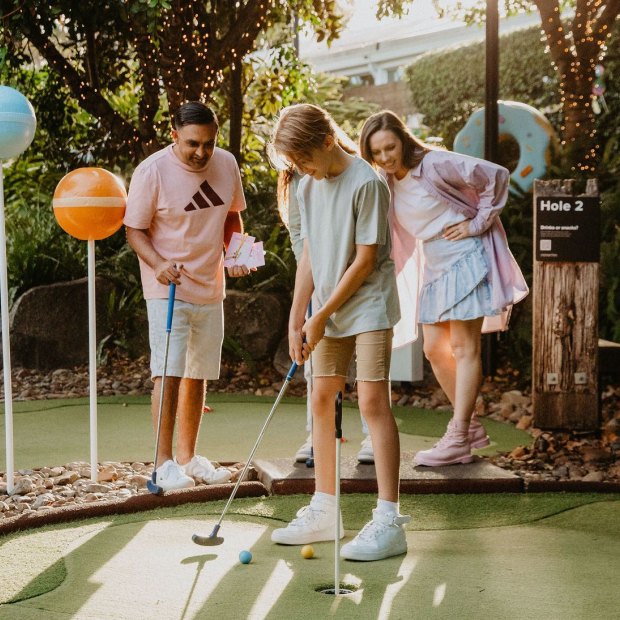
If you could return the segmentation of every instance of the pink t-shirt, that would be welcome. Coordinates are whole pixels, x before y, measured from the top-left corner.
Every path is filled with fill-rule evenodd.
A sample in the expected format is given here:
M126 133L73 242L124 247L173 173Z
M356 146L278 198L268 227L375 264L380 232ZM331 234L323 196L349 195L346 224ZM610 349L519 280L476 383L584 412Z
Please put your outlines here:
M147 230L155 250L163 257L183 266L180 285L176 291L176 298L190 303L203 304L221 301L225 295L223 256L224 224L229 211L243 211L246 207L238 165L233 155L217 147L205 168L196 170L179 161L170 145L145 159L134 171L129 188L124 224L135 229ZM168 287L158 282L152 269L140 259L142 284L145 299L168 298Z

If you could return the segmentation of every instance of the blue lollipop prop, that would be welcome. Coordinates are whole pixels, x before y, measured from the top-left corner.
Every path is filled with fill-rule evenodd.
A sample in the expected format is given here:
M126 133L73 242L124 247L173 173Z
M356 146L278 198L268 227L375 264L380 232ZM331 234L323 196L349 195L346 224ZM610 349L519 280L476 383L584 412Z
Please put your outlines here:
M7 490L10 494L14 487L13 423L9 322L8 287L4 206L3 171L0 163L0 299L2 334L3 368L5 399L6 474ZM32 106L25 96L15 89L0 85L0 159L10 159L16 157L25 151L33 140L36 128L36 116Z
M8 159L16 157L25 151L33 140L36 128L36 118L34 110L27 98L15 89L1 85L0 90L0 159Z

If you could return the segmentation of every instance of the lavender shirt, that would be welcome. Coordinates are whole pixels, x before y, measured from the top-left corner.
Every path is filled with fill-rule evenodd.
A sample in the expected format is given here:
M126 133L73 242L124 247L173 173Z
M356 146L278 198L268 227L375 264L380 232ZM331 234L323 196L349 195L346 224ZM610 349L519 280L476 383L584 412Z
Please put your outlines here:
M427 153L420 164L408 172L432 195L448 204L452 209L470 219L470 230L473 235L480 235L490 264L489 281L491 287L493 308L502 312L498 315L484 318L482 332L506 330L512 306L526 296L529 290L521 271L509 249L505 231L499 217L508 197L509 172L504 168L487 161L443 150L432 150ZM423 258L418 241L394 217L393 198L389 215L393 241L392 256L396 267L397 281L403 319L394 327L394 347L403 346L417 338L417 302L422 281ZM388 183L392 194L398 190L388 174Z

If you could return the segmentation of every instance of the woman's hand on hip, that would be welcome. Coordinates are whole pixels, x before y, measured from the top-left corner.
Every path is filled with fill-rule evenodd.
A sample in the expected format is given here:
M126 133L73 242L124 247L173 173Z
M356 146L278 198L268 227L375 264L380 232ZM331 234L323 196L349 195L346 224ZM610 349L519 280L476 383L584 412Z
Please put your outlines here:
M443 234L443 238L454 241L463 239L472 236L470 229L470 218L463 221L445 228Z

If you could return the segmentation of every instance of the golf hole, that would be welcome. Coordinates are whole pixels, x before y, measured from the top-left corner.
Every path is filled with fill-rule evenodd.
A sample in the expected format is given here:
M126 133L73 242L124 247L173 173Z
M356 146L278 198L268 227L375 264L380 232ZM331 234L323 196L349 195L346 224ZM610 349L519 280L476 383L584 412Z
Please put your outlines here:
M315 591L322 594L332 595L332 596L336 594L334 584L324 584L315 588ZM344 583L339 586L339 594L342 595L352 594L360 588L358 586L351 584Z

